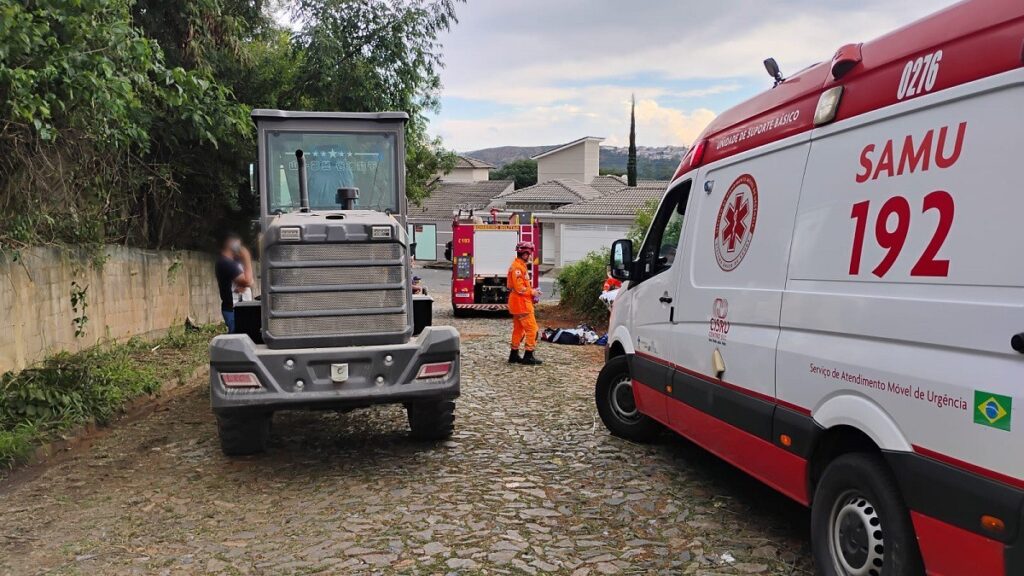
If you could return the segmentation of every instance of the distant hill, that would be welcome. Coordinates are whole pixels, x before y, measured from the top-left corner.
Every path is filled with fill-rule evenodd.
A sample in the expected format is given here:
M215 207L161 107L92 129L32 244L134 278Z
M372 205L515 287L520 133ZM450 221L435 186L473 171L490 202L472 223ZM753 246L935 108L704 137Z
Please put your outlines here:
M548 146L504 146L484 149L462 153L464 155L484 161L499 168L512 161L529 158L544 151L556 147L553 145Z
M659 147L637 146L637 169L638 179L661 180L670 180L687 149L679 146L665 146ZM602 173L625 174L628 160L628 147L611 147L601 146L600 167Z
M680 146L637 146L638 178L643 179L668 180L672 176L687 148ZM546 146L506 146L483 149L462 153L465 155L485 161L499 168L515 160L526 159L558 145L548 145ZM600 165L602 173L625 174L628 155L628 147L619 147L601 146L600 151Z

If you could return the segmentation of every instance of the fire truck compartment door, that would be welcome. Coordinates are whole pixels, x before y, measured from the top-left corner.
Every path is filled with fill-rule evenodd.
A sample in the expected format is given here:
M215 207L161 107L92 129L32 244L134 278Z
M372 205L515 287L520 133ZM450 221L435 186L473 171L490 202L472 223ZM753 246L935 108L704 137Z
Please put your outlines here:
M476 275L503 276L507 273L509 267L515 257L515 247L519 240L519 230L476 230L474 237L474 271Z

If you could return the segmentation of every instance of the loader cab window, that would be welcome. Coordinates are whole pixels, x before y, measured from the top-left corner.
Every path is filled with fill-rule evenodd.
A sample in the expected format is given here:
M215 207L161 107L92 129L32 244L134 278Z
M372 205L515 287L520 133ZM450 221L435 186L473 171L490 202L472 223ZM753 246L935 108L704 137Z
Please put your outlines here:
M356 209L397 212L400 206L397 189L396 135L384 133L367 133L268 131L266 136L267 170L267 207L270 214L298 211L300 207L298 165L295 154L296 150L302 149L306 163L307 183L310 206L313 210L339 210L336 194L339 188L359 188L359 197L354 205Z
M640 280L654 276L669 269L678 261L677 254L682 231L684 216L691 186L691 180L678 185L668 192L656 212L638 255Z

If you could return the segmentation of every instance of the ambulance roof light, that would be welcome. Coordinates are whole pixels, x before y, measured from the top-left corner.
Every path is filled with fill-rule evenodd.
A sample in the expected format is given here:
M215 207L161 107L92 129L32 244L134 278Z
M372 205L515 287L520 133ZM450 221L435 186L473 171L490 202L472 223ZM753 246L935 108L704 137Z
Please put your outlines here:
M774 79L773 87L777 86L785 80L778 65L774 58L770 57L763 61L764 66L769 75Z
M707 144L707 139L701 139L693 146L690 164L691 168L699 166L703 159Z

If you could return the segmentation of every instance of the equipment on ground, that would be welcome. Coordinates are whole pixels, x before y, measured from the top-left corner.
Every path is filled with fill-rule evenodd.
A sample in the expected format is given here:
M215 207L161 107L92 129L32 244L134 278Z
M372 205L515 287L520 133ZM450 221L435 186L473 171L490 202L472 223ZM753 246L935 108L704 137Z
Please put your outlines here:
M539 276L541 225L534 217L512 213L495 211L488 215L489 223L484 223L470 212L459 211L452 223L453 238L449 258L452 262L452 299L454 314L459 317L471 311L506 311L508 298L507 275L510 263L515 259L520 243L530 243L534 248L528 267L531 285L536 289L539 285Z
M409 116L403 112L359 113L254 110L259 152L256 172L260 197L260 262L261 298L236 306L236 318L246 331L215 337L210 346L210 391L223 451L230 455L264 451L274 411L286 409L351 409L386 403L404 403L414 436L426 439L442 439L453 433L454 399L460 394L459 333L452 327L430 327L431 299L425 294L414 296L411 284L409 243L406 232L405 159L404 128Z

